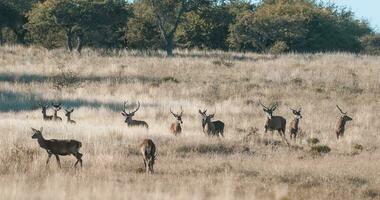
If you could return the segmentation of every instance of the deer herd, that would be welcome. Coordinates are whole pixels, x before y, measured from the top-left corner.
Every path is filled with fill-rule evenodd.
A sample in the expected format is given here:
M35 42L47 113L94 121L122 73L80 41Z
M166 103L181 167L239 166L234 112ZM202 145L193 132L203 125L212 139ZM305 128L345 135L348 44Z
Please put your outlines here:
M57 162L60 168L61 166L59 156L73 155L77 160L74 166L76 167L78 163L82 166L82 155L79 151L83 143L75 140L58 140L54 139L46 140L42 134L43 129L42 126L39 130L32 128L33 134L32 138L37 140L39 146L47 151L48 157L46 164L47 165L52 155L56 157ZM265 133L268 131L277 131L282 140L289 146L289 142L287 140L285 135L286 129L286 121L285 117L273 115L278 106L277 102L269 107L265 106L261 101L257 102L261 105L266 116L266 121L264 127ZM212 137L224 137L224 131L225 123L219 120L213 121L215 114L207 114L207 109L201 110L197 110L201 116L202 130L205 135ZM143 158L145 169L147 173L154 173L153 167L156 159L156 147L154 143L151 139L144 139L139 146ZM140 102L138 102L137 107L132 111L126 111L126 106L127 102L125 100L121 114L125 117L125 122L128 127L141 127L146 129L150 128L147 122L133 119L134 115L140 108ZM57 114L62 108L60 103L51 103L54 115L47 115L47 111L50 106L47 104L39 104L42 110L43 120L60 122L63 119ZM295 118L291 121L289 130L290 134L290 138L295 140L299 131L299 125L302 118L301 112L301 108L295 109L289 108ZM345 131L345 124L353 119L337 105L336 106L341 115L338 120L335 131L337 139L343 136ZM174 113L170 107L169 111L176 120L170 125L169 131L175 136L182 134L182 119L183 111L182 106L180 112ZM65 109L65 115L67 118L67 123L76 124L76 122L70 118L75 108Z

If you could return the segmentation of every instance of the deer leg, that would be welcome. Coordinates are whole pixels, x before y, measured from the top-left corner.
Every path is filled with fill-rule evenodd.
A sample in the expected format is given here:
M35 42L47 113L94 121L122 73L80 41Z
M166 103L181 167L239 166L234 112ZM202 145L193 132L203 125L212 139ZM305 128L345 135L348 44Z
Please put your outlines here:
M46 166L47 166L52 155L51 153L48 153L48 157L46 161Z
M59 166L60 169L61 167L61 165L59 157L56 153L55 155L56 159Z
M75 162L74 166L76 169L77 164L80 163L82 169L82 161L81 157L84 155L78 152L76 154L72 154L77 158L76 164Z

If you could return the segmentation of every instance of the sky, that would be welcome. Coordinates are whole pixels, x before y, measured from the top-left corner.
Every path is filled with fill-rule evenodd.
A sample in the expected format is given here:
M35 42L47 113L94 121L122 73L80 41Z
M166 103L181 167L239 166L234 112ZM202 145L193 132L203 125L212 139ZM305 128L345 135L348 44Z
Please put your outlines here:
M357 18L361 19L365 19L369 21L370 26L376 30L376 32L380 32L380 0L326 0L326 2L332 2L336 4L336 5L343 6L350 8L355 14Z

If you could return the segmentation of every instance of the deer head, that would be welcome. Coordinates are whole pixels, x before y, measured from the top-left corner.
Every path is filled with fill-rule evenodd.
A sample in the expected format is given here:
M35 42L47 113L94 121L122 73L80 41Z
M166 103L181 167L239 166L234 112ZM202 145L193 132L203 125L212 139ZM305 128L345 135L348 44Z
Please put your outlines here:
M207 109L204 109L202 112L199 108L199 113L201 114L202 118L202 126L204 127L205 124L211 122L211 119L214 118L215 114L215 111L213 114L207 115Z
M40 130L39 130L32 128L31 128L33 132L32 139L35 139L43 137L42 136L43 127L41 127Z
M301 108L298 109L298 110L290 108L290 109L293 113L296 119L301 119L302 117L301 112Z
M138 105L136 109L133 111L132 112L128 111L127 113L126 108L127 101L125 101L123 107L122 113L121 114L126 117L125 123L126 122L130 120L132 120L132 118L137 111L139 110L140 106L140 104L138 100Z
M55 104L57 103L52 103L52 104L54 111L59 112L57 111L61 110L61 103Z
M337 105L336 106L340 112L341 114L341 119L345 122L353 120L352 119L351 117L347 115L347 112L343 112L341 108Z
M269 108L266 106L259 100L260 105L263 107L263 110L266 114L269 119L271 119L273 115L273 113L276 109L278 105L279 104L275 103Z
M70 109L65 109L65 116L69 117L74 110L74 108Z
M175 114L171 109L170 107L170 110L171 114L176 118L178 122L182 124L183 123L182 118L183 110L181 105L181 112L178 114L179 113Z
M47 109L50 107L48 106L50 105L46 104L39 103L39 107L40 105L42 109L42 113L46 113Z

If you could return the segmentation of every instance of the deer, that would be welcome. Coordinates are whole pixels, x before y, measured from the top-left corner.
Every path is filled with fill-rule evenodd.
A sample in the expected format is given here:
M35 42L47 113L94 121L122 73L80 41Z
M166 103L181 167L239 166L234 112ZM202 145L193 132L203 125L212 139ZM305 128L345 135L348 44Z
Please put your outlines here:
M177 134L181 134L182 131L181 124L183 124L182 118L183 112L182 105L181 108L181 112L176 114L177 113L174 113L171 109L170 107L170 112L174 117L175 119L176 117L176 121L175 122L171 124L170 129L171 133L176 136Z
M353 120L350 116L347 115L347 112L343 112L341 108L337 105L336 106L340 112L341 116L340 116L336 126L336 136L338 140L339 138L344 136L345 128L346 123Z
M82 143L76 140L58 140L54 139L46 140L42 134L43 128L42 126L39 131L38 129L31 128L33 132L32 139L37 139L39 146L47 151L48 157L46 162L46 166L47 166L52 155L54 155L56 158L59 168L61 168L61 164L60 161L59 156L63 156L72 155L78 159L74 165L75 169L77 165L79 162L82 168L82 159L83 154L80 153L79 150L82 146Z
M62 121L62 118L57 115L57 113L60 109L61 111L61 103L58 104L52 103L53 108L54 112L53 119L55 121Z
M292 112L294 116L294 119L291 121L290 126L290 139L292 139L292 137L295 141L298 132L299 130L299 122L302 117L301 112L301 108L298 109L298 110L290 108L290 109Z
M154 173L154 169L153 168L156 158L157 154L156 153L156 147L154 143L151 139L144 139L140 145L140 150L142 154L145 168L146 169L146 173Z
M71 119L71 115L74 110L74 108L70 109L65 109L65 115L67 118L67 122L72 124L76 124L76 122L75 121Z
M135 120L132 119L132 118L137 111L139 110L140 106L140 102L138 102L138 106L134 111L130 112L126 112L126 104L127 102L125 100L124 105L121 115L122 114L125 118L126 116L125 123L127 123L128 127L145 127L147 130L149 126L148 125L145 121Z
M49 107L49 105L48 104L44 105L41 103L38 104L42 107L40 108L42 108L43 120L48 121L53 120L53 116L49 115L47 115L47 110Z
M215 115L215 111L213 114L207 115L207 109L204 109L202 112L199 108L199 112L202 117L202 124L203 132L209 136L215 136L219 137L220 136L224 137L224 128L225 124L221 121L219 120L215 121L211 121L212 117L213 119Z
M265 129L265 133L267 133L267 130L270 130L271 132L276 131L278 132L282 139L289 147L289 144L285 136L286 124L286 120L284 117L280 116L273 116L273 112L277 109L278 105L277 103L274 104L269 108L266 106L260 101L259 100L259 104L263 107L263 111L264 111L267 117L267 119L264 127Z

